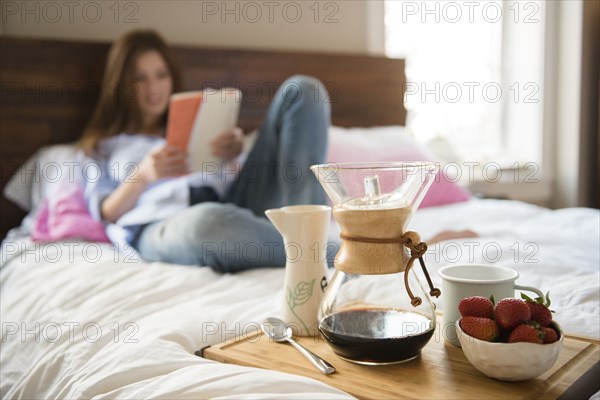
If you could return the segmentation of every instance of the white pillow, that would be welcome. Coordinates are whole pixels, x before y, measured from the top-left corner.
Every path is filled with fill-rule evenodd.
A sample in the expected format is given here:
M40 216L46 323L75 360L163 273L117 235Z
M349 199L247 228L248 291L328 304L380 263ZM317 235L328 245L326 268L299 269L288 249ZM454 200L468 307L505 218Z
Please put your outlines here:
M329 146L327 162L339 162L414 161L434 160L435 156L423 146L417 143L411 135L407 133L404 126L386 126L363 128L356 127L346 128L331 126L329 130Z
M75 144L61 144L43 147L31 156L15 173L4 187L4 196L25 210L31 212L36 212L44 197L52 187L73 173L79 149Z

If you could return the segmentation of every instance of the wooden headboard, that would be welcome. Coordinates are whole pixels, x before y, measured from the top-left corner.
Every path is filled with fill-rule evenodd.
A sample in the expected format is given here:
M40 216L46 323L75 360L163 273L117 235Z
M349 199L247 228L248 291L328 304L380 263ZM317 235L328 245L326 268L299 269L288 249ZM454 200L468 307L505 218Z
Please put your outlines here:
M330 92L333 124L340 126L404 125L405 115L403 96L405 81L403 60L368 56L240 50L175 46L173 50L183 74L184 89L189 90L210 87L232 86L241 88L244 93L239 125L246 130L258 127L277 87L288 77L294 74L312 75L320 79ZM16 169L40 147L50 144L71 142L77 139L91 114L100 90L105 60L110 44L104 43L12 38L3 35L0 40L0 162L2 169L0 184L2 188ZM0 203L0 237L20 222L25 213L2 196Z

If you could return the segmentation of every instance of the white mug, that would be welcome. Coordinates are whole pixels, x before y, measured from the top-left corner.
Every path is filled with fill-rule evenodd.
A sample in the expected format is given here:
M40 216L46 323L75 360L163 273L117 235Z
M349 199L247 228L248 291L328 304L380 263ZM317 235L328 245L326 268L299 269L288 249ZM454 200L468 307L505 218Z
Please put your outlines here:
M545 297L539 289L514 284L520 275L514 270L503 266L469 264L447 266L440 269L439 274L443 278L442 288L443 328L442 334L445 340L456 346L460 347L455 328L455 323L460 317L458 306L463 297L480 296L488 298L493 295L496 304L501 299L515 296L515 289L534 292L540 297Z

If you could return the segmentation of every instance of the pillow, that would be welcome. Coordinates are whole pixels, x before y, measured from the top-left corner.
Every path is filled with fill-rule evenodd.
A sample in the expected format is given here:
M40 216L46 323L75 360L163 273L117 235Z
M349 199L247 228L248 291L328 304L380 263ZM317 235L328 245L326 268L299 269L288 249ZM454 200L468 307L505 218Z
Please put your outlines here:
M416 142L405 130L404 126L388 126L384 127L362 128L349 128L331 127L329 131L329 146L327 161L334 163L359 162L414 161L437 161L436 157L424 147ZM471 199L468 191L454 182L440 170L419 208L436 206L465 201Z
M43 200L49 192L72 173L74 164L77 160L79 148L72 144L61 144L43 147L35 153L18 169L5 186L3 192L4 196L29 213L21 225L25 231L29 232Z
M33 241L44 242L55 241L67 239L77 239L96 242L109 242L103 224L93 219L88 210L85 202L82 182L66 180L46 197L45 197L36 218L31 235Z

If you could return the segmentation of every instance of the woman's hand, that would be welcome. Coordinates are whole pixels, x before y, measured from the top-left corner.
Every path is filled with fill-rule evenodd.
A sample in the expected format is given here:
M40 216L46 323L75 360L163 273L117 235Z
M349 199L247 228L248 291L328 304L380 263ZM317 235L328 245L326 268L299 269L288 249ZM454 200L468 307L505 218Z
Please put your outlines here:
M149 184L154 182L159 179L178 176L188 173L186 154L177 148L169 145L165 145L150 152L141 162L136 176L144 183Z
M108 196L104 200L101 205L101 213L104 220L114 223L124 214L134 208L139 198L148 185L159 179L186 174L188 171L185 153L174 147L166 145L148 153L139 165L139 169L130 174L124 182L120 185Z
M237 127L222 133L210 142L212 150L212 154L220 158L228 161L233 159L241 154L243 146L243 132L241 128Z

